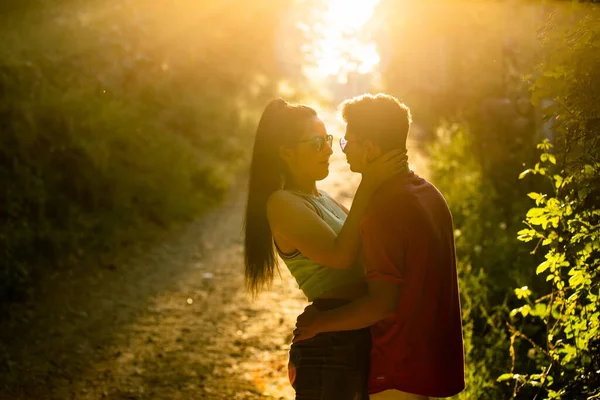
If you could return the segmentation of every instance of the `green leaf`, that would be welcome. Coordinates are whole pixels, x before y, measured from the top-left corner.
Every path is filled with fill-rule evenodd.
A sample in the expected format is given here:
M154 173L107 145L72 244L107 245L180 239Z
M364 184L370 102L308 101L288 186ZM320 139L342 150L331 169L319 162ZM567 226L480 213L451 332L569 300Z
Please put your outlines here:
M513 374L511 373L506 373L501 375L497 378L497 382L502 382L507 381L513 379Z
M581 271L579 271L569 279L569 284L571 287L575 287L580 286L583 282L584 284L585 279Z
M539 149L545 151L547 151L553 147L553 146L548 139L544 139L543 141L536 146Z
M530 218L537 217L544 215L546 212L547 211L543 208L539 208L535 207L536 208L532 208L527 212L526 216Z
M589 193L589 189L585 187L581 188L579 188L578 195L579 199L582 201L584 201Z
M536 231L532 229L522 229L517 233L518 235L517 239L524 242L528 242L532 240L536 234Z
M535 306L534 311L531 313L538 316L543 316L546 312L547 307L545 303L537 303Z
M559 189L561 186L563 182L563 178L559 175L554 175L555 185L556 189Z
M528 169L520 173L518 179L522 179L527 175L533 171L530 169Z
M550 267L551 263L549 260L547 260L538 265L538 266L536 269L536 274L538 275L546 270Z
M522 288L516 288L514 291L516 295L519 299L528 298L531 294L532 293L531 290L529 290L527 286L523 286Z

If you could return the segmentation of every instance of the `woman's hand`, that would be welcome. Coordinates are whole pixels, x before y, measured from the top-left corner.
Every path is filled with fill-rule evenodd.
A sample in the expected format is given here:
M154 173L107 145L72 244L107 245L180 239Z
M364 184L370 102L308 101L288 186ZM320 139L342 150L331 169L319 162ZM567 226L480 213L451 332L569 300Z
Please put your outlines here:
M395 175L402 172L408 172L408 158L405 150L393 150L384 154L368 165L362 173L362 178L361 185L367 188L369 192L371 192L378 188L381 184Z

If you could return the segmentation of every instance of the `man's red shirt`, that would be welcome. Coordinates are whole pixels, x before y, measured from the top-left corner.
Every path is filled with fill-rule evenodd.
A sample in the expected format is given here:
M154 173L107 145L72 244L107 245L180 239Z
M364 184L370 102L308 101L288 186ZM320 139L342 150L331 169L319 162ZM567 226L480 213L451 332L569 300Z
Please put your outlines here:
M444 197L431 183L413 173L399 174L387 182L375 193L361 222L363 249L367 280L385 279L400 286L401 293L396 314L371 326L373 344L370 363L369 392L374 393L389 389L433 397L448 397L456 394L464 389L464 360L461 312L458 286L452 217Z

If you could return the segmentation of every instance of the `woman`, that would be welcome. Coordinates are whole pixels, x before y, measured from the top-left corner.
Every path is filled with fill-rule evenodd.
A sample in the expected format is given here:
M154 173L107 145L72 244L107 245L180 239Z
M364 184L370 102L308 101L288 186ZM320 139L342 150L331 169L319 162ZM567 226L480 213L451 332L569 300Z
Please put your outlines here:
M363 177L349 211L322 191L317 190L316 182L325 178L329 174L328 162L332 152L332 136L327 134L326 128L313 109L303 105L292 105L281 99L270 101L265 109L257 129L251 166L245 225L245 247L246 281L249 288L254 294L272 281L276 267L276 252L282 258L301 289L317 308L325 310L338 307L362 295L366 289L362 271L356 262L360 247L359 222L371 195L378 185L399 171L407 161L398 153L385 155L371 165ZM370 334L368 329L321 334L311 339L293 344L290 351L290 379L296 392L296 399L367 399L367 377L370 346Z

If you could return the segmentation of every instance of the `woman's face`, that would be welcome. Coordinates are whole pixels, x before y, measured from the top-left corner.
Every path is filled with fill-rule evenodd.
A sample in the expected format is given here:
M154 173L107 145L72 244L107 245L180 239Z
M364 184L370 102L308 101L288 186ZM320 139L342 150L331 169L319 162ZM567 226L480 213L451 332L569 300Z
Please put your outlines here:
M317 181L326 178L329 172L329 158L333 152L331 146L331 136L328 136L324 123L318 117L314 117L307 121L304 133L298 138L297 142L289 147L282 149L281 155L288 166L291 173L296 179Z

